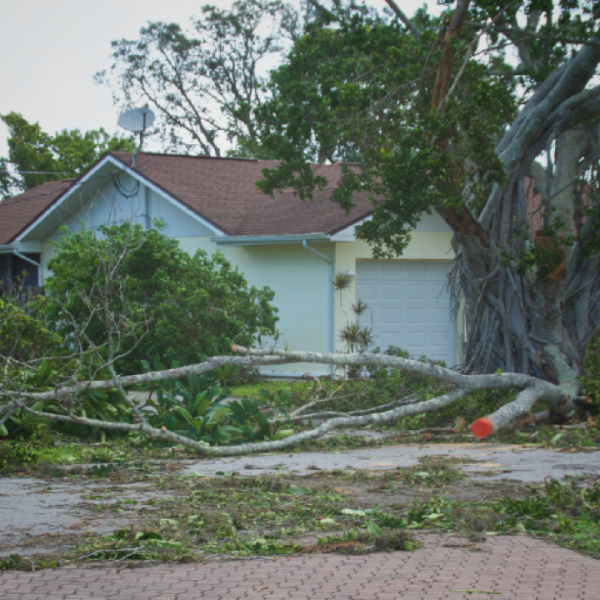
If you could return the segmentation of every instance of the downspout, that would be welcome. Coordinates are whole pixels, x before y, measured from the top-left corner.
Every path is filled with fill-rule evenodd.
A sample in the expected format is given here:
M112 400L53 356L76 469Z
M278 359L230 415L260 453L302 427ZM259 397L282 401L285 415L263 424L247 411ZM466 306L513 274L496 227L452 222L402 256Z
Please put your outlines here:
M304 239L301 244L307 249L328 263L327 281L328 295L328 328L327 351L329 353L334 353L334 325L333 318L334 312L333 308L334 298L332 280L333 282L333 261L326 256L309 245L306 239ZM333 365L329 365L329 373L333 375L334 369Z
M22 254L15 249L14 248L13 253L13 254L18 257L25 261L30 263L38 267L38 286L41 287L42 285L42 268L40 263L38 263Z

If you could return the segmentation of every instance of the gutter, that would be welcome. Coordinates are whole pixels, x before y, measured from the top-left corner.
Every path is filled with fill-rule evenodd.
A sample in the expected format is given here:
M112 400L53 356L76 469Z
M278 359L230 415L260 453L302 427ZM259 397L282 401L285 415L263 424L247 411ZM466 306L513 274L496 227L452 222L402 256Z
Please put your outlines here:
M303 247L310 251L328 263L327 278L328 300L328 325L327 348L327 352L331 354L334 352L334 324L333 319L334 313L333 304L334 300L333 287L333 261L326 256L309 245L307 239L303 239L302 242ZM330 375L333 375L334 371L334 366L330 364L328 367Z
M231 246L247 246L270 245L295 244L305 242L303 240L331 242L331 236L323 233L314 233L312 234L303 234L256 236L222 236L209 238L210 240L218 245Z

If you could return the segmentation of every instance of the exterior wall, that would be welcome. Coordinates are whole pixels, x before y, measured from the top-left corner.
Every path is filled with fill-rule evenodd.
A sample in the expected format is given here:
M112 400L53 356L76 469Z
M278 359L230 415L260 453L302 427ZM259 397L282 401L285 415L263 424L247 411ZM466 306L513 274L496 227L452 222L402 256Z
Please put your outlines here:
M177 206L163 197L159 194L143 185L137 185L136 180L127 174L121 174L118 179L119 190L112 180L101 188L91 200L77 210L76 214L72 215L65 213L62 219L71 231L80 231L83 222L89 228L96 228L101 224L116 224L128 221L140 224L146 228L151 227L154 218L162 219L164 226L161 230L167 235L175 238L191 236L214 236L214 231L206 227L187 214ZM57 229L51 237L56 240L60 232Z
M219 249L244 275L249 284L258 287L269 286L275 293L273 304L278 308L280 337L276 347L298 350L308 350L327 351L329 297L328 292L329 272L327 263L299 244L291 244L256 246L218 246L206 237L178 238L182 249L192 254L199 248L211 254ZM298 363L285 365L276 365L260 369L263 373L271 375L292 374L298 377L307 372L315 374L326 374L330 371L326 365ZM334 244L310 244L317 250L333 259ZM274 340L265 340L265 346L272 344Z
M122 173L118 179L125 193L137 190L136 194L130 198L123 196L116 188L112 181L101 188L94 197L73 215L63 211L62 220L71 231L79 231L84 223L87 229L97 228L101 224L115 224L130 221L140 224L145 228L149 227L155 218L162 219L164 226L161 231L172 238L185 238L191 236L214 236L215 232L192 218L175 205L155 192L142 185L138 187L131 176ZM46 265L55 253L52 242L58 239L60 233L57 229L43 244L41 257L42 271L42 281L50 274Z
M43 242L40 263L42 268L41 277L42 285L44 285L45 280L49 277L51 273L47 266L48 261L55 255L54 245L51 241Z

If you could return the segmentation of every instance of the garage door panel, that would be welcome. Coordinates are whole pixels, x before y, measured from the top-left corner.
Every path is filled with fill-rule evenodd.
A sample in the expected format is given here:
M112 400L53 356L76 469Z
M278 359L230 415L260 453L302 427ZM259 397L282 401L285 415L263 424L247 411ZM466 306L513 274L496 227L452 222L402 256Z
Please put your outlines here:
M379 336L376 336L374 345L379 346L384 349L390 346L403 347L404 346L400 333L386 333Z
M427 288L425 283L411 283L406 285L407 295L407 300L410 301L418 300L423 301L427 296Z
M357 287L356 291L357 299L360 298L367 303L375 301L375 285L366 283L357 283Z
M450 314L450 299L446 284L446 276L451 264L439 262L396 261L357 261L357 298L369 304L369 309L360 319L361 324L372 328L375 346L386 347L391 345L403 348L416 357L425 356L434 360L443 360L449 365L456 364L456 330Z
M425 332L407 332L406 339L408 344L412 347L417 347L425 349L427 343L426 336Z
M392 262L382 262L379 266L379 270L380 274L384 279L388 279L397 280L402 266L398 263Z
M425 308L414 308L408 307L405 312L406 312L406 320L408 324L417 324L424 325L426 322L426 312Z
M381 310L381 318L380 323L390 326L400 327L400 309L396 308L386 308Z
M399 283L392 284L388 283L382 283L381 286L381 300L386 301L396 301L400 300L401 292L401 287Z
M447 298L448 294L445 281L432 281L427 284L428 290L432 300L436 302L444 301Z
M448 307L443 308L431 308L429 312L430 318L431 323L436 324L447 324L451 318L450 316Z
M430 332L431 338L431 343L433 347L437 347L438 349L443 347L447 347L449 342L452 337L451 332L446 329L441 331L434 331Z

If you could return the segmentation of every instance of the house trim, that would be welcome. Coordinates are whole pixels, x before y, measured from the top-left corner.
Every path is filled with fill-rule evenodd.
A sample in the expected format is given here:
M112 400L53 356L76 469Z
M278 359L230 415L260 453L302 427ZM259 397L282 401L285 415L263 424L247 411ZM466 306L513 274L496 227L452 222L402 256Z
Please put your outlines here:
M258 236L231 236L213 237L209 239L218 245L229 246L247 246L270 245L293 244L302 244L305 240L309 241L326 242L332 241L330 235L323 233L313 233L311 234L298 234L280 235Z

